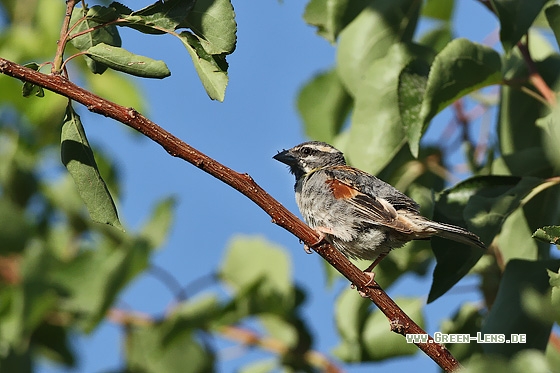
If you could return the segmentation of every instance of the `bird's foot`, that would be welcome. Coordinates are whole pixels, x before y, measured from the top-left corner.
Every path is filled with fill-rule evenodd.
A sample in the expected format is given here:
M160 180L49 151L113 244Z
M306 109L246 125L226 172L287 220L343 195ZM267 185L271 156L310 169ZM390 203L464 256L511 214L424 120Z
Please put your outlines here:
M375 283L374 278L375 280L375 274L374 272L364 271L363 273L367 275L370 279L369 280L365 285L365 287L369 287L369 286L374 284ZM358 292L362 298L368 298L368 295L363 291L359 289L358 288ZM357 288L356 287L353 283L351 286L351 289Z
M315 230L315 231L319 236L318 240L310 246L304 244L304 249L307 254L311 254L312 252L311 248L315 247L319 245L324 241L326 233L327 234L332 234L333 230L329 228L323 227L317 227L313 229Z

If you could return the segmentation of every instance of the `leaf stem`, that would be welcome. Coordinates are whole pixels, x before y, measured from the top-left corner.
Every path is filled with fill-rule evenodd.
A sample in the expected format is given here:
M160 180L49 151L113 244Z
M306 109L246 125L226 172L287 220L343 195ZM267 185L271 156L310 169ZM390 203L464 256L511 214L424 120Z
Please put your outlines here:
M556 185L560 184L560 176L556 176L546 179L545 181L534 188L520 201L520 207L522 207L527 204L530 200L538 194L547 189Z
M539 91L546 101L547 105L549 105L553 107L556 106L556 96L555 94L544 80L538 71L537 67L530 54L528 47L528 35L526 44L522 43L521 41L516 44L521 53L529 70L529 82Z

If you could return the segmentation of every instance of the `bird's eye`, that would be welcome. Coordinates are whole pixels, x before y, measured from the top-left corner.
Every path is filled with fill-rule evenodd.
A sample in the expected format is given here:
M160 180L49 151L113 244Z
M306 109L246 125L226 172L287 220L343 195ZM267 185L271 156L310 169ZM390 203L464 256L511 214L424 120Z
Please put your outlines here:
M301 149L303 150L301 150L304 155L309 155L313 153L313 150L311 148L305 147L303 148Z

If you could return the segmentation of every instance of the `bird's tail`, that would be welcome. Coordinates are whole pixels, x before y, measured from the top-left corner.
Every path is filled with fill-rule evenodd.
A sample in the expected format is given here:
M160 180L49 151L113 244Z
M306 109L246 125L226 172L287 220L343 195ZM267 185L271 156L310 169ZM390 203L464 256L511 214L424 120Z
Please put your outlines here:
M434 229L438 232L434 235L451 240L471 246L480 247L486 249L486 246L481 241L479 237L473 233L463 228L457 226L430 221L428 223L429 227Z

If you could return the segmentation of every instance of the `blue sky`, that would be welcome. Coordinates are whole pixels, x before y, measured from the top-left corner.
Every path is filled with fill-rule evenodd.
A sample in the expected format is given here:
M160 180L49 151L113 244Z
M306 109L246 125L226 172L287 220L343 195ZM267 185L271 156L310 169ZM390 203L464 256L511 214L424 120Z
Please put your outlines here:
M134 52L166 61L172 73L170 78L152 81L136 79L149 104L148 117L199 150L239 172L247 172L267 191L292 211L297 212L293 192L293 178L285 167L271 158L278 151L306 140L295 106L296 95L300 87L315 74L334 65L335 49L302 20L305 2L290 0L234 1L238 27L237 50L228 58L230 83L223 103L211 101L202 88L188 54L179 41L171 36L148 36L121 29L124 47ZM319 255L305 255L297 239L272 223L267 215L238 192L181 160L173 158L158 145L131 133L124 125L87 112L84 108L77 107L93 147L102 148L116 159L121 172L123 189L119 209L121 219L133 230L140 228L156 200L169 195L177 197L176 219L168 242L155 256L155 264L166 269L185 285L214 271L222 260L229 241L237 234L262 236L286 248L292 257L294 279L309 292L305 312L316 335L316 350L327 353L338 344L332 313L337 294L350 284L342 280L332 289L327 289ZM76 372L99 372L119 368L122 337L117 325L106 322L90 336L75 338L80 360ZM164 312L173 301L172 294L153 276L145 273L128 288L117 305L152 314ZM482 6L471 0L458 0L456 12L456 34L479 42L497 28L497 22ZM475 290L453 291L424 309L429 333L438 332L441 319L452 314L458 305L466 300L477 301ZM427 357L419 352L415 357L389 361L375 366L378 372L414 367L419 372L435 372L439 368ZM430 280L406 275L388 291L391 296L428 296ZM256 352L243 357L223 359L218 371L231 372L252 359L269 355ZM44 362L39 370L44 373L65 371L59 367ZM351 373L371 370L372 365L350 366L341 365ZM436 117L436 128L441 129L449 119L449 113ZM474 285L475 279L465 279L458 287ZM150 1L135 1L134 7L145 5ZM427 139L438 138L436 129ZM220 342L217 346L225 348L232 345Z

